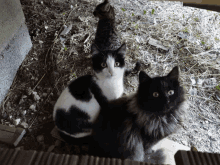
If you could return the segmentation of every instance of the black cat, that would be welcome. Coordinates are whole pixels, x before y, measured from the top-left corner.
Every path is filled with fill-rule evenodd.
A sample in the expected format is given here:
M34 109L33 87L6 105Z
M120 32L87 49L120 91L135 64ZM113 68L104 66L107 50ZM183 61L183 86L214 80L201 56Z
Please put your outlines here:
M150 78L145 72L141 71L139 75L139 86L137 92L134 94L114 100L102 105L99 115L93 126L93 137L96 142L94 145L93 154L98 156L128 159L139 161L145 161L145 152L154 144L178 130L179 125L183 120L185 109L184 107L185 103L184 90L180 85L178 80L179 74L178 67L176 67L166 76L162 77Z

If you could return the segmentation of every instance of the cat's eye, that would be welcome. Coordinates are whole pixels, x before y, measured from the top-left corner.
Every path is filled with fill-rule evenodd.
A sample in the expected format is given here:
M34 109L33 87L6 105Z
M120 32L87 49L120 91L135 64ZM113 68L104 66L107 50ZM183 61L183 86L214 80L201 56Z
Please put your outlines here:
M115 62L115 67L119 67L120 65L120 63L119 62Z
M106 67L106 63L101 63L101 65L104 69Z
M174 94L174 90L170 90L169 92L168 90L168 95L173 95Z
M159 97L159 93L158 92L154 92L153 95L155 97Z

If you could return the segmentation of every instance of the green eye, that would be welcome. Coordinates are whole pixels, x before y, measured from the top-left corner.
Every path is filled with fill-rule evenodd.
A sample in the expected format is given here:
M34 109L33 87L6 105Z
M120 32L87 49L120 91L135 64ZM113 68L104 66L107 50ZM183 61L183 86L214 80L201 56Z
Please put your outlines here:
M168 90L168 95L173 95L174 94L174 90L170 90L169 92Z
M106 63L101 63L101 65L104 69L106 67Z
M120 63L119 62L115 62L115 67L119 67L120 65Z
M159 97L159 93L158 92L154 92L153 95L155 97Z

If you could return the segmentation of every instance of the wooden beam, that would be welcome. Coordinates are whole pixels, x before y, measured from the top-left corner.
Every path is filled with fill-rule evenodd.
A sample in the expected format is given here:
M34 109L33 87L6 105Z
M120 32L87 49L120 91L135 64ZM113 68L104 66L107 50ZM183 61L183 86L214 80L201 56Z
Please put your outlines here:
M25 129L21 128L17 128L11 127L4 125L0 124L0 142L6 143L12 145L16 147L26 132Z

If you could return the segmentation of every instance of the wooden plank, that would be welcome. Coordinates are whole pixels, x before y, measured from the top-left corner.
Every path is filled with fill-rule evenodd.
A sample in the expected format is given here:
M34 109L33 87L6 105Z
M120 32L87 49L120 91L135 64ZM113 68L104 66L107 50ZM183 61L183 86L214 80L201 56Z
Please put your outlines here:
M53 162L52 160L51 165L57 165L58 159L59 159L59 155L57 154L55 154L53 158Z
M29 151L19 150L19 152L17 156L16 157L16 161L15 159L16 165L30 165L32 163L35 156L37 152L38 151L31 151L31 150Z
M35 157L37 153L37 151L35 151L29 150L31 151L26 151L26 153L23 158L24 158L22 163L19 165L32 165L30 164L34 161L33 160Z
M16 164L18 165L22 163L23 162L23 158L26 153L26 151L22 150L20 150L15 160Z
M16 129L15 127L12 127L5 125L0 124L0 130L14 133Z
M87 165L88 164L89 156L87 155L84 156L83 155L79 164L80 165Z
M116 159L116 165L122 165L122 160L120 159Z
M25 129L21 128L16 128L15 135L13 141L14 143L12 144L16 147L21 140L25 134L26 133Z
M3 162L1 162L1 165L7 165L10 160L10 159L13 154L15 150L14 149L10 149L9 152L8 151L6 156L5 154L5 158Z
M63 155L58 155L58 162L57 160L56 165L63 165L64 163L65 154L61 154Z
M99 160L100 158L99 157L95 157L94 162L94 164L92 165L99 165Z
M99 165L105 165L105 158L100 158Z
M51 153L47 152L43 154L43 158L41 160L39 164L42 165L46 165L46 163L49 157L50 154Z
M89 160L88 165L94 165L94 156L90 156Z
M76 155L72 155L70 159L69 165L78 165L79 161L79 157Z
M19 150L15 149L15 151L10 159L10 160L7 165L13 165L14 162L15 164L15 159L19 152Z
M45 153L41 151L42 152L39 152L38 156L36 158L34 165L39 165L40 163L40 161Z
M116 160L117 159L113 158L111 160L111 165L116 165Z
M17 145L20 141L26 132L24 129L20 128L14 128L4 125L0 124L0 142L6 143L12 145L16 147Z
M6 155L9 151L9 149L6 149L1 153L0 158L0 162L4 162L3 161Z
M53 153L51 153L48 158L47 163L47 165L52 165L52 161L55 154Z
M70 155L65 155L64 161L63 165L68 165L70 157Z
M111 161L111 159L110 158L106 158L106 165L110 165ZM128 165L128 164L127 163L127 165Z

